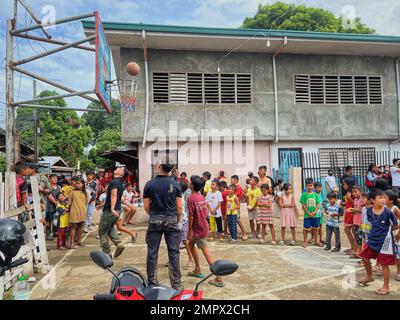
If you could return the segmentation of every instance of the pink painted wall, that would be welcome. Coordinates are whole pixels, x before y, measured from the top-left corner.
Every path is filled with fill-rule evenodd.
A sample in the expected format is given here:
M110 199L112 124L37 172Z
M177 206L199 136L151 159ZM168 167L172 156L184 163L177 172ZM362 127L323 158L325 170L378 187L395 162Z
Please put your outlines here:
M197 143L192 144L180 142L176 145L164 146L158 143L150 144L144 148L139 147L139 182L142 189L147 181L151 179L151 150L160 150L167 149L174 150L178 149L179 172L185 171L189 177L195 174L200 175L205 171L209 171L213 178L217 176L220 170L224 170L226 178L236 174L240 176L240 184L244 186L247 176L247 172L252 171L256 176L260 165L266 165L268 168L268 174L271 175L271 144L267 141L255 141L253 145L248 143L247 146L243 143L228 142L222 143L212 143L208 142L201 145Z

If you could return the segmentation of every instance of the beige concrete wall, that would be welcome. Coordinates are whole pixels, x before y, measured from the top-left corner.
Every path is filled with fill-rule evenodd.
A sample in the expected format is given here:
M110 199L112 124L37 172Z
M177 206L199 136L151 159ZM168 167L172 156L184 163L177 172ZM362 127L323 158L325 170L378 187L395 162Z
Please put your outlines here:
M206 170L211 172L212 176L216 177L220 170L224 170L226 178L236 174L240 176L240 184L244 186L247 176L247 172L252 171L257 175L259 165L266 165L268 168L268 174L271 175L271 155L270 157L271 144L267 141L256 141L253 146L245 145L245 143L238 144L234 143L219 143L217 144L209 143L201 145L197 143L187 143L179 142L175 145L166 146L159 143L149 144L146 148L139 147L139 181L142 189L147 181L151 180L151 151L158 149L178 149L178 159L180 172L184 171L190 176L195 174L200 175ZM234 152L229 151L234 149Z
M296 217L302 217L302 207L299 201L302 193L302 168L290 168L289 171L289 181L291 185L292 183L293 193L295 198L296 204Z

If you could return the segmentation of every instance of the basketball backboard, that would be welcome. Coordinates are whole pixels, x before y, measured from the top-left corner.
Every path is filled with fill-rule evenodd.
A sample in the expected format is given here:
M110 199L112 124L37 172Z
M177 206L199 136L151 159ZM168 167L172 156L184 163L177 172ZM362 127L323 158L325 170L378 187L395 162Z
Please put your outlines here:
M101 20L98 12L96 12L95 15L96 49L96 83L95 92L97 96L101 103L108 112L111 112L111 51L108 45L105 33L103 24Z

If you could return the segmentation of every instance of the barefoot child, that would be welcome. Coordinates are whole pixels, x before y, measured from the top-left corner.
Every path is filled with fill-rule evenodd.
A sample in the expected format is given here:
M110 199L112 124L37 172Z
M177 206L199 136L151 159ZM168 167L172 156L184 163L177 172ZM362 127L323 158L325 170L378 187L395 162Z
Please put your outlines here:
M303 193L301 197L300 202L304 211L303 239L304 239L303 247L306 248L308 244L307 237L310 231L315 242L315 245L319 246L323 246L318 240L317 234L319 226L320 218L315 217L318 211L320 205L320 196L314 192L314 184L312 179L308 178L306 181L306 189L307 191Z
M221 207L223 201L221 192L218 190L218 186L219 182L215 179L211 184L211 191L207 193L205 200L206 200L209 212L210 230L210 240L213 241L215 240L216 231L218 231L219 239L221 242L223 239L222 216Z
M353 215L352 222L353 220L352 231L352 235L354 236L354 240L352 248L353 254L350 255L350 258L359 258L359 253L361 252L362 240L362 232L360 228L362 217L361 212L362 214L362 208L364 204L362 196L362 189L360 185L354 185L351 189L351 197L347 200L345 213L351 214Z
M258 199L261 195L261 191L257 186L257 185L259 181L258 177L254 176L252 176L249 180L249 187L247 190L246 194L248 214L250 227L251 229L252 237L255 238L259 237L261 240L261 236L259 234L260 230L260 226L257 222L258 218L258 209L257 205Z
M396 218L399 223L400 219L400 210L398 206L398 196L395 192L391 190L388 190L385 192L388 197L387 208L388 208L392 211ZM397 270L397 274L395 279L396 281L400 281L400 263L399 248L400 232L396 230L395 234L397 235L395 237L397 249L396 260Z
M266 184L262 184L261 189L262 195L258 199L257 205L259 209L258 220L259 225L260 223L261 229L261 238L259 241L260 245L265 243L266 226L268 225L271 231L272 240L271 243L272 245L276 245L275 232L273 224L272 209L274 198L274 196L269 193L270 187Z
M221 209L223 221L223 229L224 237L228 236L228 228L226 212L227 212L227 206L226 208L227 202L227 197L229 193L228 188L226 181L220 181L219 184L219 190L221 193L223 201L222 200Z
M204 198L200 193L200 192L203 187L203 180L198 176L192 176L190 179L190 188L192 193L187 200L187 208L189 216L189 224L188 233L189 247L192 253L195 263L195 268L192 272L188 272L188 276L199 278L205 278L204 274L201 273L201 269L199 255L195 245L201 250L209 265L213 264L214 260L209 250L206 238L208 237L209 227L207 220L208 210L208 205ZM221 277L216 277L216 279L208 283L218 287L225 287Z
M58 203L56 207L56 211L59 217L58 219L57 242L57 249L60 250L66 250L66 244L68 229L69 221L68 204L66 196L62 193L58 193Z
M192 254L189 246L188 235L188 227L189 225L187 207L187 198L190 194L188 188L188 184L185 180L181 180L180 184L182 195L182 216L179 225L182 231L182 242L184 245L186 249L188 256L189 260L183 268L186 269L192 268L194 265L193 255Z
M292 239L288 244L294 246L296 241L296 234L295 230L296 226L295 201L293 194L292 185L290 184L284 184L282 188L282 194L278 201L280 209L281 238L280 245L285 245L285 236L286 228L291 228Z
M237 231L238 215L238 211L240 204L238 199L236 195L235 194L236 189L236 185L233 184L229 186L228 194L226 198L227 205L226 206L226 212L229 230L231 237L230 242L236 242L237 240Z
M355 236L353 232L353 213L349 212L345 210L352 207L351 200L351 189L355 184L355 180L349 177L343 179L342 184L343 188L342 188L344 195L343 199L345 208L344 219L345 232L349 242L350 248L343 251L347 255L354 255L355 252L356 242Z
M83 179L80 179L75 182L75 186L73 191L69 195L68 201L68 205L70 209L69 219L71 231L69 245L69 249L76 249L76 245L74 243L75 235L77 235L77 245L82 246L81 240L84 224L86 220L86 215L88 200L88 196L85 187L85 183Z
M399 228L397 220L392 211L385 207L386 201L384 192L378 189L375 191L371 192L370 198L373 204L372 208L367 209L367 217L372 226L368 236L368 240L360 254L363 259L364 265L366 270L367 276L358 283L363 286L374 281L370 259L376 259L381 266L382 267L384 282L382 287L376 291L377 294L382 295L387 295L390 289L389 287L390 271L389 266L396 264L393 237L392 232Z

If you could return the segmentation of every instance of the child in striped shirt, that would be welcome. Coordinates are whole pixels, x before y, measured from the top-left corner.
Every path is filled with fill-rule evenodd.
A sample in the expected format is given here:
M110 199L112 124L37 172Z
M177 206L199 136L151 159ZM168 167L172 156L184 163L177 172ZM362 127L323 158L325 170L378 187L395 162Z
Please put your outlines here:
M257 224L258 222L261 226L261 238L259 241L260 245L265 243L266 226L268 225L271 231L272 240L271 243L272 245L276 245L275 233L272 214L273 210L273 206L274 196L270 194L269 189L271 188L266 184L262 184L261 189L262 195L258 199L257 206L258 204L259 212Z

